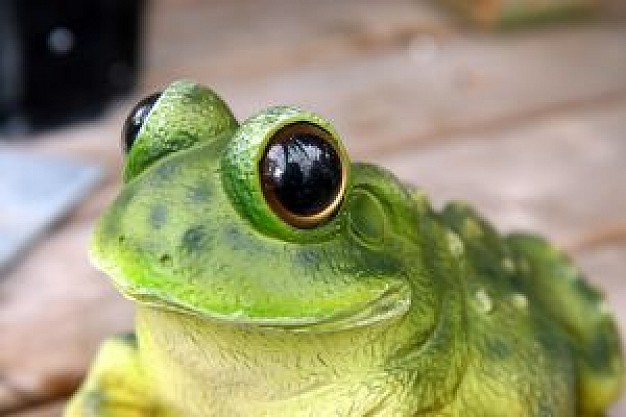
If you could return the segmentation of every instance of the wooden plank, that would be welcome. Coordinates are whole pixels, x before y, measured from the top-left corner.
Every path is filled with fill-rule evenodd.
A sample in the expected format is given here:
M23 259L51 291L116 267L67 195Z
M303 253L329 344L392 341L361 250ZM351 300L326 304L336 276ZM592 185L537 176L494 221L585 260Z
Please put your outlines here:
M72 156L89 164L96 164L105 168L106 177L96 193L79 205L64 224L60 224L17 266L0 280L0 334L11 336L0 338L0 415L51 401L69 395L80 382L101 341L109 335L132 329L132 306L120 297L108 280L90 265L87 258L87 243L95 220L118 192L120 185L120 169L122 158L119 146L119 130L126 110L110 113L108 118L99 123L82 123L71 128L55 130L41 135L30 142L2 143L2 149L26 151L43 155Z
M59 401L52 403L34 407L29 408L25 410L19 412L8 414L7 417L61 417L63 412L64 406L64 401Z
M431 146L445 140L463 139L462 133L470 131L480 134L525 121L613 104L626 98L626 26L590 24L493 35L460 32L441 15L441 11L432 3L403 0L388 2L348 0L337 9L332 1L294 3L288 0L272 0L267 7L260 7L257 2L212 2L159 0L152 8L146 78L140 95L163 88L175 78L191 78L215 88L230 103L240 120L272 104L295 104L317 111L333 120L355 156L384 152L391 153L417 144ZM122 102L103 124L114 139L132 101Z
M572 249L604 239L619 240L626 237L626 198L623 181L626 177L626 142L623 138L626 127L626 102L619 106L599 112L577 112L503 130L479 137L471 136L431 149L406 150L394 155L367 158L387 166L404 180L423 187L438 206L451 199L468 200L503 230L524 229L540 231L564 246Z
M606 99L626 97L626 26L589 24L492 35L462 32L440 15L442 11L430 2L391 1L346 2L342 8L332 1L294 3L284 0L271 2L272 8L241 1L231 8L222 8L211 2L192 2L185 7L169 9L156 7L152 18L154 35L150 50L146 90L162 88L175 78L188 77L212 86L226 98L241 119L270 104L296 104L318 111L334 120L353 151L360 154L401 149L408 144L431 143L469 129L488 129L578 107L592 107ZM246 27L247 31L236 31L236 27Z
M383 2L375 0L324 0L313 2L278 0L260 2L253 0L233 1L185 1L161 0L155 2L148 26L150 36L148 59L149 67L157 69L149 79L148 84L160 83L165 79L199 75L211 80L217 78L236 81L259 80L266 76L306 66L316 66L348 61L354 56L410 41L412 36L421 33L438 33L447 31L450 26L447 11L427 2L417 2L409 0L395 0Z
M496 0L476 2L468 2L464 0L446 0L446 4L453 8L465 19L484 29L515 29L523 26L530 27L536 25L568 21L574 21L586 18L590 18L597 13L599 1L595 0L544 0L539 2L531 0Z
M605 20L609 21L614 24L622 24L626 23L626 3L622 0L602 0L601 4L603 13Z
M132 314L130 304L123 301L107 280L93 269L87 261L86 250L92 219L73 223L71 227L61 229L35 250L30 257L0 284L0 334L11 336L0 338L0 413L21 408L27 404L35 404L69 394L76 387L102 339L108 335L132 328Z
M519 33L501 37L477 36L440 38L424 36L416 38L411 46L356 58L347 63L324 69L316 68L280 73L258 85L226 84L220 89L232 102L237 114L247 115L267 103L293 103L319 112L333 119L352 151L360 155L396 151L415 144L432 144L468 130L484 131L580 108L592 108L607 99L624 98L626 91L626 29L617 30L586 26L531 34ZM245 87L246 101L240 101Z

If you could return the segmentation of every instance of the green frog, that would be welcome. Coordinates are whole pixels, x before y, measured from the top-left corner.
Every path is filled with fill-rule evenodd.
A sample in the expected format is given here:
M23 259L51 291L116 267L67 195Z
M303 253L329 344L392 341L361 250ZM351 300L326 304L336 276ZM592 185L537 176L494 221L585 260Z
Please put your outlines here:
M351 162L334 126L321 116L292 106L270 107L239 124L226 104L211 90L190 81L179 81L140 102L130 113L123 132L125 155L122 191L96 224L90 252L96 266L110 276L118 290L137 305L135 332L105 341L86 380L67 406L66 416L131 417L269 416L600 417L620 394L625 371L622 350L614 319L599 290L588 284L564 253L539 236L522 233L502 234L468 205L455 201L436 211L422 190L403 183L386 170L371 164Z

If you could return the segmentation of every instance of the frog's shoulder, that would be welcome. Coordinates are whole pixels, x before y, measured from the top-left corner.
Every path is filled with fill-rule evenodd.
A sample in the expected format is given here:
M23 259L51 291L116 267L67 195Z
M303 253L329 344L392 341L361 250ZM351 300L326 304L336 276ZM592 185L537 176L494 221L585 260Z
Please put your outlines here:
M528 301L530 308L552 321L562 329L572 350L578 372L578 383L581 408L591 415L605 409L620 393L624 375L624 367L621 345L615 323L601 292L589 283L567 255L544 238L534 234L522 233L501 234L471 207L463 202L448 203L440 214L441 222L459 237L463 245L467 261L474 274L497 292L521 292Z

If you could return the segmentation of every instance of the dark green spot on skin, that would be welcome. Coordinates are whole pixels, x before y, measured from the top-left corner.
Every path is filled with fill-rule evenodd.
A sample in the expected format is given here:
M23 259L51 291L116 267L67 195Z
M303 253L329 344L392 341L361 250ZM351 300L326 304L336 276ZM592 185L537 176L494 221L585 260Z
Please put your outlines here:
M507 358L511 355L512 351L512 347L504 341L495 339L489 339L486 343L486 354L491 358L498 360L503 360Z
M166 182L170 180L174 177L177 170L178 166L177 164L169 163L165 163L160 166L157 170L154 179L156 183L162 182Z
M537 412L536 417L547 417L554 416L555 414L553 408L546 399L542 399L539 404L537 408Z
M166 206L159 204L155 204L157 205L152 206L150 214L150 225L154 228L158 229L162 227L167 222L168 216L168 210Z
M187 199L192 202L197 202L197 203L209 201L211 196L211 190L205 185L198 185L189 188L187 192Z
M134 332L130 332L119 335L120 340L124 343L128 345L133 347L137 347L138 343L136 335Z
M510 285L514 292L520 293L524 293L526 292L527 284L527 280L525 276L520 274L516 274L512 276L511 276L509 280Z
M596 372L600 373L611 374L611 365L612 353L619 349L619 342L610 337L612 330L613 332L612 326L607 326L607 332L595 335L590 344L589 353L592 360L588 362L589 366Z
M167 254L163 254L159 259L159 261L163 266L170 267L174 264L173 263L171 255Z
M570 355L570 353L562 342L567 337L562 329L555 326L551 323L547 322L544 324L551 327L537 333L537 340L550 356L555 357L564 357Z
M260 244L258 241L252 238L247 234L241 233L241 231L234 227L227 227L222 231L224 240L232 249L240 251L246 251L257 255L264 254L268 254L271 250L265 245Z
M319 252L311 250L305 249L295 253L294 257L295 263L302 265L306 268L315 267L320 264L321 261Z
M182 239L182 246L186 249L191 252L195 252L203 249L207 241L207 232L205 226L196 226L187 230L184 235Z
M595 304L602 300L602 295L600 291L596 288L591 286L580 274L574 282L577 293L585 300L590 303Z
M232 246L236 247L243 241L242 237L238 229L231 227L225 228L223 234L225 238Z

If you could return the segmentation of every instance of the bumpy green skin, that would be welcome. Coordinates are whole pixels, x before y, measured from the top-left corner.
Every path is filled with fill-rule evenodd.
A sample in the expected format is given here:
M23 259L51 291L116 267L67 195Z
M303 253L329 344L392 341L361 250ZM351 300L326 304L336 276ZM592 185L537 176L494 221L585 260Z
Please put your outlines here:
M104 345L84 385L68 405L66 416L81 416L335 416L600 417L621 392L624 367L616 326L598 291L590 287L562 253L539 237L521 234L502 236L465 204L453 203L436 213L422 192L403 185L387 171L367 164L352 164L347 192L339 212L324 225L303 231L284 224L270 209L260 192L257 163L270 135L284 125L296 121L314 123L330 132L348 162L333 127L319 116L291 107L268 109L237 127L229 110L211 91L188 82L176 82L166 90L140 132L138 142L128 156L123 191L96 225L91 253L96 264L111 276L115 285L138 305L136 336L113 338Z

